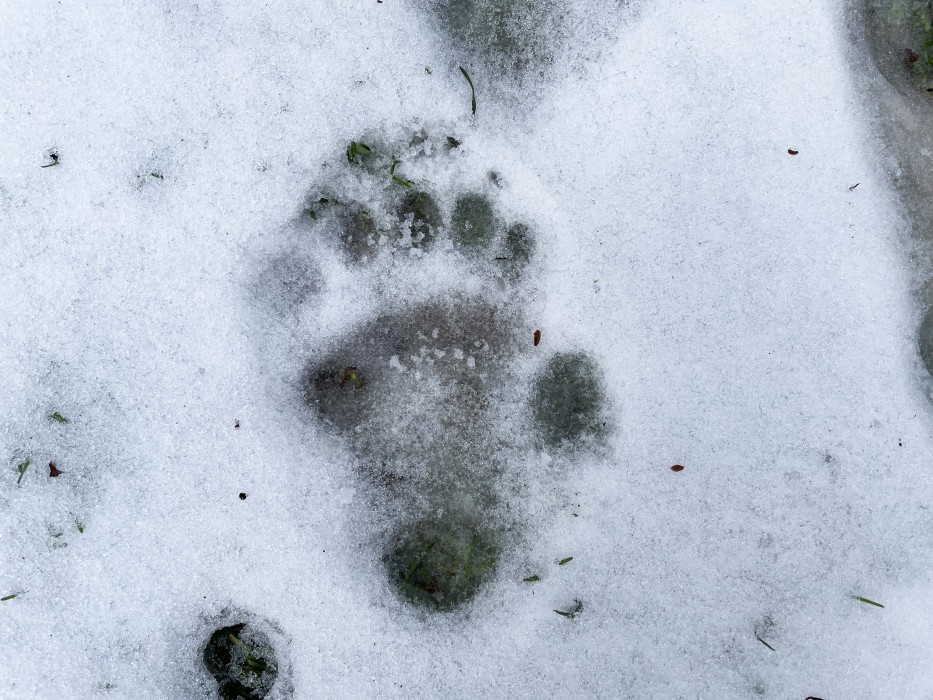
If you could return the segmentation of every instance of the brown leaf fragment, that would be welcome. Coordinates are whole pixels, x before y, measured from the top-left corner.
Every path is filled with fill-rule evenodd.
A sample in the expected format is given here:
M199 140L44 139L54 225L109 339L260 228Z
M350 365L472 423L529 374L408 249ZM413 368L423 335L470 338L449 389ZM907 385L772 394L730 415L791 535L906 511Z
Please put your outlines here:
M850 192L855 190L860 184L861 183L855 183L855 184L851 186L848 188Z
M796 155L800 152L798 150L789 148L787 152L791 155Z
M53 462L49 462L49 476L52 478L59 477L62 473L56 466Z
M684 470L685 469L684 465L674 464L676 465L671 466L671 470L675 472L680 472Z
M539 344L541 340L541 331L539 330L535 330L534 332L533 339L534 345L536 348Z
M909 49L905 49L906 57L906 63L911 64L916 63L920 58L918 54L912 50L908 48Z

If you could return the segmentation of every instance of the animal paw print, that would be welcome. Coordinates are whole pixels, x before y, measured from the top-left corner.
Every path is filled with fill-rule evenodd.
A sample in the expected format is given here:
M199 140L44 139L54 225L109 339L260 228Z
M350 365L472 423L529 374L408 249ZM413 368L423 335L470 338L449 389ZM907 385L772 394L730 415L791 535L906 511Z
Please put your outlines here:
M287 659L278 653L276 647L284 644L280 630L274 625L264 620L242 613L231 619L229 613L225 613L226 623L212 631L203 648L202 659L204 667L216 685L217 696L223 700L261 700L291 696L290 668Z
M921 98L923 92L933 91L933 9L930 4L921 0L875 0L858 9L857 16L862 26L872 58L883 76L905 96Z
M554 42L560 40L564 30L559 6L552 0L429 0L428 4L435 17L438 26L460 51L492 65L498 65L512 72L522 72L546 65L552 60L555 49Z
M519 526L502 506L503 483L537 476L516 474L534 448L569 455L604 436L604 397L597 363L583 351L568 351L546 356L532 322L540 294L533 282L540 240L532 208L523 208L514 177L484 163L483 151L451 128L421 129L399 133L394 139L372 133L352 143L328 168L291 230L287 250L302 250L296 269L287 252L277 265L290 273L277 287L281 304L301 307L294 318L304 317L309 303L322 310L341 306L325 301L330 293L355 304L348 323L333 314L313 331L298 386L312 419L339 436L355 458L359 474L386 526L377 538L386 575L402 599L438 611L466 604L492 576ZM322 274L311 285L292 273L310 257L322 260Z

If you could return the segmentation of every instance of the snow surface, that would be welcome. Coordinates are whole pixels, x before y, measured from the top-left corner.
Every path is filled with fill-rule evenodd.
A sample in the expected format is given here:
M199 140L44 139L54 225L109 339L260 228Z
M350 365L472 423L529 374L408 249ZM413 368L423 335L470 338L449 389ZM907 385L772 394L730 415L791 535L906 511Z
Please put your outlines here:
M0 596L22 592L0 604L2 698L190 698L215 693L198 654L217 623L242 611L279 629L279 655L297 697L931 698L931 410L914 332L923 312L910 293L904 218L877 156L884 150L853 80L842 4L823 0L700 2L669 0L581 9L542 78L506 86L474 69L479 109L474 120L456 58L422 5L412 1L294 2L147 0L87 3L6 2L0 8L0 214L4 235L0 259L0 447L9 463L0 482ZM483 286L455 257L435 257L400 280L353 270L333 257L309 258L290 227L323 170L360 133L441 123L472 134L462 172L497 164L513 187L504 208L535 220L541 238L527 313L543 334L542 349L584 348L601 366L614 422L608 449L564 456L535 452L505 474L501 489L520 505L523 523L494 577L468 606L456 612L424 614L398 598L384 575L373 506L362 493L350 452L297 407L293 385L304 356L414 290ZM269 261L291 245L319 278L299 312L284 317L253 292ZM553 613L576 600L586 607L572 620ZM857 602L850 593L882 602L884 609ZM41 169L53 147L61 163ZM32 459L18 486L16 464ZM49 479L49 460L64 473Z

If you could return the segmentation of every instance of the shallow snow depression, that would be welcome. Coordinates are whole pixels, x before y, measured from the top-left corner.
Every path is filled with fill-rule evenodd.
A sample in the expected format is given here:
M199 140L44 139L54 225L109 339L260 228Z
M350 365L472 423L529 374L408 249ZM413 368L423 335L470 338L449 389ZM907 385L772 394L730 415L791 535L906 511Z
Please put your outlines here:
M0 698L405 697L924 698L933 695L929 666L931 381L916 349L922 306L910 212L891 183L867 65L852 45L849 6L830 2L531 3L522 1L148 2L9 3L0 10L1 130L0 366L7 390L0 395L0 649Z

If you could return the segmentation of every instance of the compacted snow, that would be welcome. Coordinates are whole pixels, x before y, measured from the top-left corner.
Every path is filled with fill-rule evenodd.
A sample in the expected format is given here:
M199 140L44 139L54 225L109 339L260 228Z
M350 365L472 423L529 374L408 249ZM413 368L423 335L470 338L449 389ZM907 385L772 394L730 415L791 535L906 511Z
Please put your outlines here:
M931 385L916 343L927 300L920 197L889 154L912 152L897 124L916 118L887 91L860 31L863 5L825 0L595 3L453 0L6 2L0 8L0 283L0 559L0 698L439 697L824 698L933 698L931 615Z

